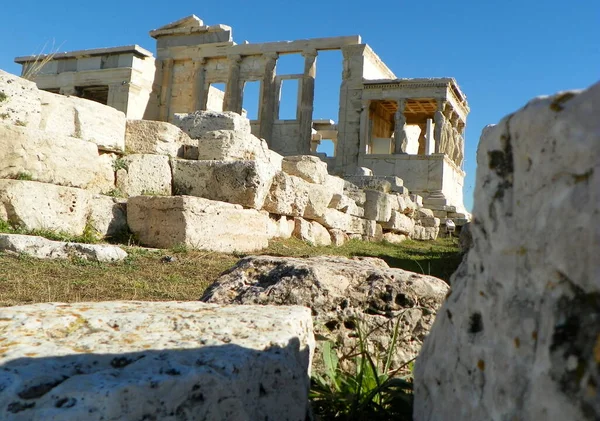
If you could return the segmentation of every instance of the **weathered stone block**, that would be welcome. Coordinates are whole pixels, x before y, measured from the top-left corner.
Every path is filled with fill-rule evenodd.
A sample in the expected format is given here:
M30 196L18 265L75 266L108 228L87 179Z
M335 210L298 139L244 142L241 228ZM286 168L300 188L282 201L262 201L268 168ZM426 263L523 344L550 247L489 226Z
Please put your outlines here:
M100 195L95 195L90 198L89 205L89 221L100 237L112 237L121 234L127 230L126 204L126 199L122 199Z
M403 234L398 234L391 232L385 232L387 233L383 233L383 240L393 244L398 244L408 239L409 237Z
M304 212L304 217L310 219L315 219L323 216L331 201L334 193L326 186L322 185L316 185L312 184L308 186L308 202Z
M4 124L19 125L26 125L34 128L38 128L41 120L41 109L40 92L35 83L0 70L0 113L1 119Z
M124 113L113 108L93 101L75 97L69 97L48 92L41 91L41 119L39 128L45 131L57 133L95 143L100 149L104 150L120 152L124 151L125 142L126 118Z
M114 174L111 160L99 156L97 146L93 143L54 133L49 133L30 127L14 126L0 123L0 178L16 178L26 175L37 181L72 187L84 188L96 192L107 191L114 187Z
M269 238L280 238L287 239L291 237L293 233L295 226L294 220L282 215L271 214L269 218Z
M151 154L166 155L175 158L194 159L198 159L198 142L192 139L178 127L167 122L143 120L127 120L125 138L125 148L128 153L139 154Z
M336 246L341 246L346 243L349 239L348 234L345 233L345 232L338 229L330 229L329 231L331 239L332 244Z
M150 247L167 248L182 244L195 248L229 253L255 251L268 246L269 232L269 217L266 212L262 213L252 209L243 209L242 206L195 197L186 196L164 197L137 196L129 199L127 207L127 218L129 227L139 238L141 243Z
M380 222L386 222L390 220L393 209L398 207L398 200L396 196L391 195L373 190L365 190L366 197L366 201L364 205L364 214L366 219L374 220Z
M0 180L0 218L14 225L20 226L26 229L44 229L64 232L73 235L82 235L88 219L91 192L81 189L31 181L11 180Z
M269 192L277 169L267 163L258 161L196 161L173 159L171 162L173 174L173 190L175 194L203 197L212 200L237 204L256 209L261 209ZM266 207L264 208L272 213L279 213Z
M413 231L410 235L411 238L417 240L435 240L438 235L440 230L439 225L437 227L429 226L415 225Z
M309 155L299 155L295 156L287 156L283 158L282 165L282 170L290 175L299 177L310 183L320 184L324 183L327 175L327 164L315 156Z
M139 420L200 419L208 421L233 420L279 420L304 421L308 410L310 363L315 345L310 310L299 306L223 306L194 302L118 302L49 303L3 308L0 312L0 331L12 340L0 355L0 384L4 387L0 397L0 418L7 420Z
M389 230L407 235L412 235L415 225L414 220L404 214L397 211L393 211L390 218L389 222L382 223L383 229Z
M224 112L208 111L198 111L188 114L175 114L173 123L184 131L193 139L197 139L201 138L208 132L219 130L230 130L243 133L250 133L250 125L248 119L236 113L228 111Z
M264 202L264 209L271 213L296 217L300 217L304 215L307 206L309 202L310 188L315 187L298 177L288 175L280 170L275 176L269 192Z
M116 175L116 187L126 196L149 195L171 195L172 191L171 181L172 182L171 168L169 164L169 157L162 155L138 154L124 156L117 161L122 168L118 169Z
M331 237L327 229L317 222L315 221L308 221L299 217L294 218L295 225L293 233L293 236L303 241L305 241L317 246L326 246L331 245Z
M580 421L600 419L600 339L600 275L598 259L600 227L597 221L600 213L600 87L598 83L584 91L564 92L530 101L525 107L501 120L499 124L484 129L478 146L476 191L471 225L472 245L460 267L451 279L452 293L444 304L422 349L415 368L415 401L414 418L423 421L449 419L455 420L512 419L557 421L568 420Z
M440 225L440 219L435 217L422 217L418 220L418 224L423 226L426 227L439 227Z

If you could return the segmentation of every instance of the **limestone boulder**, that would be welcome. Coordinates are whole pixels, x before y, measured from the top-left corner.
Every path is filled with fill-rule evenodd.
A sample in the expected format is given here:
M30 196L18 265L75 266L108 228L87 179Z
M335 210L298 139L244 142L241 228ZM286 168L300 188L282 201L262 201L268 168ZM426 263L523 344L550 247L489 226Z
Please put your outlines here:
M128 153L139 154L156 154L169 156L175 158L194 159L198 159L198 148L197 141L193 140L179 128L171 123L165 122L145 120L127 120L125 138L125 149Z
M108 151L123 152L125 145L126 117L124 113L112 107L93 101L76 97L59 95L44 91L40 91L41 103L41 118L39 129L95 143L99 149Z
M344 231L337 229L330 229L329 231L331 239L331 243L336 246L341 246L345 244L345 243L349 241L349 236Z
M127 208L127 219L129 227L138 237L141 243L147 246L161 248L170 248L177 245L184 245L193 248L229 253L255 251L268 247L269 237L269 217L267 212L259 212L253 209L245 209L241 206L197 197L183 196L160 197L138 196L129 198Z
M58 231L73 235L81 235L84 231L88 220L91 195L89 191L76 188L66 187L32 181L14 180L0 180L0 219L7 221L12 225L21 227L29 230L40 229Z
M268 228L269 238L280 238L287 239L291 237L293 233L295 227L295 223L293 219L282 215L271 214L269 220L269 224Z
M174 114L174 118L173 123L184 131L193 139L200 139L208 132L223 130L233 131L243 133L250 133L250 124L248 119L234 112L228 111L223 112L209 111L195 111L197 112L186 114Z
M341 195L344 193L344 189L346 184L345 180L339 177L327 174L323 183L326 186L332 191L334 195Z
M311 194L310 190L313 186L298 177L288 175L282 171L278 171L274 176L272 184L264 202L264 209L273 214L285 215L293 217L303 217L309 202ZM314 200L315 194L312 195Z
M415 225L411 234L410 235L411 238L417 240L435 240L438 236L440 231L440 227L429 226Z
M398 244L408 239L409 237L403 234L398 234L391 232L385 232L387 233L383 233L383 240L393 244Z
M415 420L564 420L583 421L600 419L600 267L597 259L600 246L600 227L597 223L600 207L600 83L583 91L565 92L532 100L523 108L483 131L478 148L475 198L471 225L472 245L461 265L451 279L452 293L441 310L417 360L415 372Z
M265 203L265 199L269 193L277 169L267 163L259 161L196 161L173 159L171 163L173 176L173 190L175 194L188 195L206 198L212 200L237 204L256 209L261 209ZM270 213L279 213L271 210L265 207Z
M299 177L310 183L320 184L324 183L327 175L327 164L317 157L310 155L298 155L294 156L287 156L283 158L282 167L283 171L290 175Z
M127 231L127 225L126 208L127 204L126 199L112 197L100 195L93 195L89 201L89 222L97 233L99 237L114 237Z
M0 178L29 178L37 181L72 187L84 188L96 192L105 192L114 187L114 173L111 159L99 156L97 145L93 143L69 137L61 134L45 132L35 128L4 124L0 123Z
M365 218L381 222L388 222L392 216L392 211L398 207L398 201L396 197L376 190L365 190L366 200L364 204L364 212Z
M406 235L412 235L414 231L415 225L415 221L404 214L397 211L393 211L390 218L389 222L382 223L383 228L394 232Z
M40 92L35 83L0 70L0 121L6 124L24 126L28 126L38 128L41 120L41 109Z
M314 343L310 310L302 307L262 306L221 306L195 302L117 302L50 303L0 308L0 331L12 340L4 343L0 357L0 419L13 421L50 420L62 421L79 420L93 421L108 420L279 420L304 421L307 417L310 364Z
M334 194L330 203L329 202L329 207L354 216L364 217L364 208L358 206L355 201L348 196L344 194Z
M329 206L333 196L333 192L326 186L322 185L313 185L308 186L308 202L304 212L304 217L310 219L316 219L322 217Z
M315 221L308 221L302 218L296 217L294 219L295 225L294 230L292 235L296 238L318 246L326 246L331 245L332 241L329 233L325 227Z
M80 259L98 262L114 262L123 260L127 257L127 253L119 247L111 244L91 244L73 243L49 240L44 237L14 234L0 234L0 251L29 255L37 258L48 259L62 258L62 259L75 257Z
M376 258L356 258L352 259L330 256L323 256L308 258L295 258L264 256L252 256L240 260L235 267L224 273L203 295L202 301L217 303L238 304L300 305L310 307L312 312L316 335L327 338L336 344L339 352L349 354L357 344L356 328L370 333L369 344L378 349L386 349L392 337L395 324L399 322L399 342L393 366L397 367L416 355L449 288L445 282L439 279L398 269L390 269L384 261Z
M119 158L116 162L116 187L124 196L153 195L171 195L172 191L172 174L168 156L148 154L133 154Z

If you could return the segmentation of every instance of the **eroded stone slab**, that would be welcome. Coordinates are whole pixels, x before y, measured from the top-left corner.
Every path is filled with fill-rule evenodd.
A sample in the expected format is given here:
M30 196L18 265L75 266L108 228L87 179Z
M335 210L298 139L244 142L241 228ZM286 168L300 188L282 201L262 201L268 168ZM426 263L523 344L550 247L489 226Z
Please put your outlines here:
M123 157L116 161L120 166L116 173L116 187L124 196L151 195L171 195L172 191L172 173L168 156L148 154L134 154Z
M141 154L156 154L187 159L198 159L198 152L197 141L191 139L189 136L176 126L170 123L166 122L143 120L127 120L125 139L125 148L128 153Z
M48 303L0 309L0 332L10 341L0 341L0 418L13 421L53 420L57 421L80 420L96 421L113 419L146 420L254 420L263 419L304 421L307 413L310 364L314 343L310 310L304 307L248 306L223 306L194 302L128 302L118 301L74 304Z

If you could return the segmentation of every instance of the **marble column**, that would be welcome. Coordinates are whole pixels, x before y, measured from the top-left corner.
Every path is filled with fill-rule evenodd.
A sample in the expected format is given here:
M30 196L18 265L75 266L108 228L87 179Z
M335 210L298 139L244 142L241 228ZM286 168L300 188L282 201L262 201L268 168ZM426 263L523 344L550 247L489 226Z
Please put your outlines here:
M242 83L240 80L240 67L242 59L241 55L228 55L229 63L229 72L224 101L224 111L232 111L241 114L242 108Z
M171 57L166 59L162 60L161 64L162 66L162 71L161 86L159 108L159 121L169 121L172 87L172 80L174 61Z
M193 60L194 75L195 73L193 96L194 94L193 103L193 111L202 110L206 110L207 102L208 98L206 86L205 73L206 73L205 66L207 60L204 56Z
M394 146L394 154L405 154L407 149L408 141L406 130L406 118L404 114L406 100L402 99L397 101L398 107L395 114Z
M298 105L299 125L299 143L296 148L300 154L309 154L312 130L312 123L314 103L314 88L316 72L316 64L317 50L310 50L302 53L302 55L305 59L304 72L301 84L300 100Z
M369 153L369 149L370 139L371 134L369 131L370 127L369 120L370 100L362 100L362 107L360 115L360 130L359 139L360 143L359 148L359 154L365 154Z
M434 137L433 123L432 119L427 119L426 124L426 136L425 151L425 155L430 155L435 152L436 148L436 141Z
M276 100L275 95L276 91L275 80L275 72L277 60L279 56L278 53L265 53L264 57L265 59L264 75L262 81L262 89L260 103L260 111L259 115L260 127L259 133L261 138L265 139L270 147L274 121L276 117L275 114L275 104Z

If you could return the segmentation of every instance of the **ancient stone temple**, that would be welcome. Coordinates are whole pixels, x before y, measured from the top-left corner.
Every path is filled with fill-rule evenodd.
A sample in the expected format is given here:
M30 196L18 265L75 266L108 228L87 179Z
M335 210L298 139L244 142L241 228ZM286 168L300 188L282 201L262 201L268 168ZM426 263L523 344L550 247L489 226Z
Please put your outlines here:
M361 167L368 167L375 176L395 176L401 178L410 191L423 196L425 204L434 209L464 212L462 191L465 174L462 169L464 150L464 131L469 110L466 98L453 78L399 79L358 35L277 42L235 44L231 27L224 25L205 25L201 19L193 15L149 32L156 41L156 58L140 46L132 46L79 51L57 54L35 75L35 81L41 89L92 99L123 111L128 118L173 121L174 114L205 110L244 112L242 105L244 90L248 83L260 82L258 118L251 120L252 133L266 140L271 149L283 155L314 155L321 139L330 139L335 146L334 157L322 157L328 164L329 172L343 176L355 175ZM331 120L313 120L315 82L319 51L340 50L343 56L338 116L330 116ZM280 96L284 81L297 82L297 105L294 119L280 119ZM304 64L302 74L280 74L277 70L278 58L293 54L302 56ZM40 57L17 57L25 73Z

